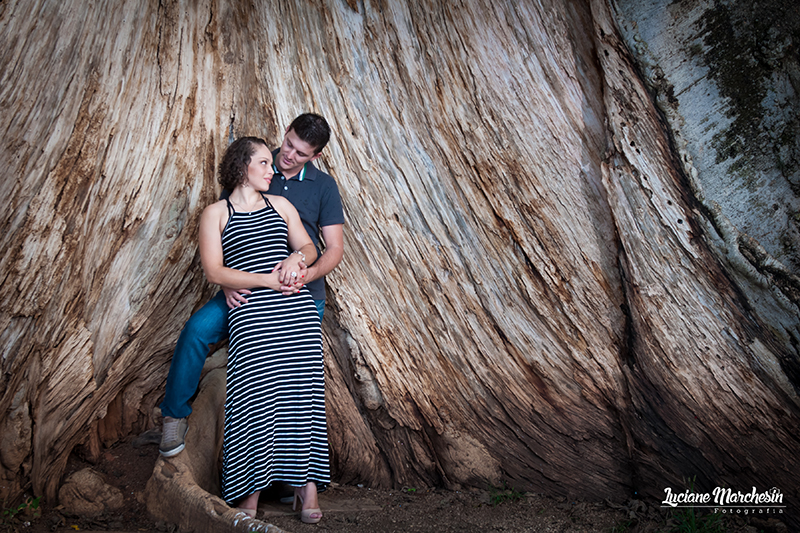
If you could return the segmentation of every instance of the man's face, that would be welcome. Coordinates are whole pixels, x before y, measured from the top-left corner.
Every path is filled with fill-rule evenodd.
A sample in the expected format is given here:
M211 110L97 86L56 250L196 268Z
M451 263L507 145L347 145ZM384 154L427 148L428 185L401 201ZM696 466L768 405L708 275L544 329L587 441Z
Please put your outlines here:
M276 166L283 174L291 176L299 173L305 163L317 159L321 154L315 152L315 147L300 139L292 128L286 132L281 146L279 152L276 156L275 161Z

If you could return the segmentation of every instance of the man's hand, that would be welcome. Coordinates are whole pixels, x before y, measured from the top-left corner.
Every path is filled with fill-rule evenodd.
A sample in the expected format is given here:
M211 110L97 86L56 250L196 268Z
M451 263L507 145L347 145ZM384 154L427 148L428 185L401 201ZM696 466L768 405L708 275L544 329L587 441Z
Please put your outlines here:
M247 289L241 289L237 290L224 287L222 287L223 292L225 296L227 305L231 309L239 307L243 304L247 304L247 300L244 295L250 295L251 291Z

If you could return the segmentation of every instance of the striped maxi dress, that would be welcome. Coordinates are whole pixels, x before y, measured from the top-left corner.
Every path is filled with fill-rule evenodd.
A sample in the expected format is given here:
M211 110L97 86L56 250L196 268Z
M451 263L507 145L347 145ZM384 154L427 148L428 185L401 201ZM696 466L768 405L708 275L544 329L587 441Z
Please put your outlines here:
M265 488L278 480L298 487L310 481L323 484L330 483L327 432L324 398L324 376L321 329L318 312L308 290L304 288L297 294L288 296L267 288L257 288L247 297L248 303L229 311L229 343L223 453L222 492L224 500L231 502ZM254 273L268 273L288 255L287 225L265 197L266 207L254 212L236 212L228 200L229 220L222 234L223 256L227 267Z

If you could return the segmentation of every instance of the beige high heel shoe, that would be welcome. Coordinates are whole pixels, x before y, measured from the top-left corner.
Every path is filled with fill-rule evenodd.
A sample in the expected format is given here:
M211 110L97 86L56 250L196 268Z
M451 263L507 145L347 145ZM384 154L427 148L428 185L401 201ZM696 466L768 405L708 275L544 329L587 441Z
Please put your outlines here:
M255 518L257 513L257 509L237 508L237 510L244 513L251 518Z
M293 511L297 511L297 505L299 500L301 510L300 517L301 521L305 523L314 524L318 523L322 517L322 513L319 508L302 510L302 507L304 503L304 499L299 492L300 488L295 488L293 507ZM319 516L314 517L315 514Z

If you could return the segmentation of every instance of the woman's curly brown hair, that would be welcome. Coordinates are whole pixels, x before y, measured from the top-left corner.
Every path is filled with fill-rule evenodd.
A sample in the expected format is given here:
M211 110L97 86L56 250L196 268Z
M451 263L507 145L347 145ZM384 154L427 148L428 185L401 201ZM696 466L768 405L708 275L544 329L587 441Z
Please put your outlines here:
M255 152L258 145L267 146L266 141L260 138L254 137L241 137L229 145L220 163L218 181L225 189L232 191L237 186L245 182L247 178L247 168L251 161L251 157Z

